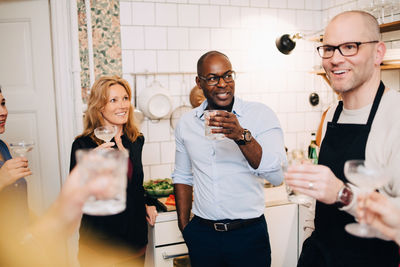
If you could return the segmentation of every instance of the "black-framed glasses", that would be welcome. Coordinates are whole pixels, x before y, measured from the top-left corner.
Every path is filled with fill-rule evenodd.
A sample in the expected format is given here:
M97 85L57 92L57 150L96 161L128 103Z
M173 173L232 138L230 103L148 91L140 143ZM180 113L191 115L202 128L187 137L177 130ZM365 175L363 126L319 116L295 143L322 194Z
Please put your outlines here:
M337 48L341 55L346 57L353 56L357 54L359 49L359 46L363 44L376 43L380 42L377 40L373 41L361 42L349 42L341 44L337 46L325 45L317 47L318 54L324 59L326 59L331 58L334 54L334 53Z
M213 86L218 84L221 78L227 83L230 83L234 81L236 77L236 72L234 71L229 71L220 76L216 75L210 75L206 77L200 76L199 74L198 78L203 80L206 81L207 85Z

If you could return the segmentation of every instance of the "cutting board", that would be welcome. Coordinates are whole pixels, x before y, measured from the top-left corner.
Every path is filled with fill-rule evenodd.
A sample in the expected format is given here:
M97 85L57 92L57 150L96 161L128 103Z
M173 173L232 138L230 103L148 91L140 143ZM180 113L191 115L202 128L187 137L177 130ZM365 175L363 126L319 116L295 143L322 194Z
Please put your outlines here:
M166 204L167 198L168 197L164 197L160 198L157 198L157 200L164 209L164 210L169 211L174 211L176 210L176 206L174 205L168 205Z

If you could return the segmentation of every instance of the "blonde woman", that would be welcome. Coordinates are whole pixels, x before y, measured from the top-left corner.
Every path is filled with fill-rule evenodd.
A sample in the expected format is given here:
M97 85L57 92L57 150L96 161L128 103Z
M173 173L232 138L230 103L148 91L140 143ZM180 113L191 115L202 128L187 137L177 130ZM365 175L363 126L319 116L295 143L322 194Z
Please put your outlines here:
M144 138L134 123L133 108L131 104L131 90L127 81L117 76L105 76L98 79L92 87L85 116L83 133L76 138L72 145L70 170L72 170L76 163L75 152L79 149L93 148L97 149L112 148L129 151L129 157L127 195L126 210L119 214L108 216L95 216L83 215L80 231L80 245L79 258L82 266L96 266L125 264L133 259L136 264L142 264L147 240L147 229L146 218L150 225L154 225L157 212L155 207L146 205L143 184L142 149L144 142ZM111 141L106 143L95 137L94 132L95 127L112 125L117 127L117 133Z

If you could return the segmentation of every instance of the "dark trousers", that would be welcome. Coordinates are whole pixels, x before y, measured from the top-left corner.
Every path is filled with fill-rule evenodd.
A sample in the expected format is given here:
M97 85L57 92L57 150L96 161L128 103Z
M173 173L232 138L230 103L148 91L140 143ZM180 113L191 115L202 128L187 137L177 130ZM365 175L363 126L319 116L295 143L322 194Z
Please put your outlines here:
M199 218L195 216L184 229L183 236L187 245L192 266L195 267L226 267L232 267L236 266L241 267L245 266L260 267L270 267L271 263L271 252L267 225L264 217L259 221L235 230L224 232L216 231L212 226L202 223Z

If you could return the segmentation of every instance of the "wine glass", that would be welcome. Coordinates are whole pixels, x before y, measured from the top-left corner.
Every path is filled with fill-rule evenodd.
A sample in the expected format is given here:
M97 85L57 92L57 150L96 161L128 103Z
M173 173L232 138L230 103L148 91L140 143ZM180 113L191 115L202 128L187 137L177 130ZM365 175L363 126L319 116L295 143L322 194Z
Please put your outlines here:
M370 193L379 188L383 186L389 182L390 176L381 168L375 167L370 165L364 160L349 160L345 162L344 169L344 174L348 180L356 185L360 188L362 194L366 194ZM377 237L377 231L362 222L360 223L353 223L345 225L345 230L349 233L356 236L363 237Z
M306 156L304 152L304 151L296 149L291 151L290 151L287 156L288 162L283 162L282 161L281 166L283 173L286 173L289 166L303 164L301 163L312 162ZM286 184L287 197L290 202L302 205L309 207L312 203L312 199L311 197L297 192L293 190L287 185Z
M10 147L14 153L21 157L26 157L26 154L33 149L34 145L34 143L33 141L29 141L21 140L23 141L18 141L10 143L9 142Z
M95 136L105 142L110 142L112 138L116 135L117 131L117 130L116 126L100 126L102 127L97 127L94 131Z

